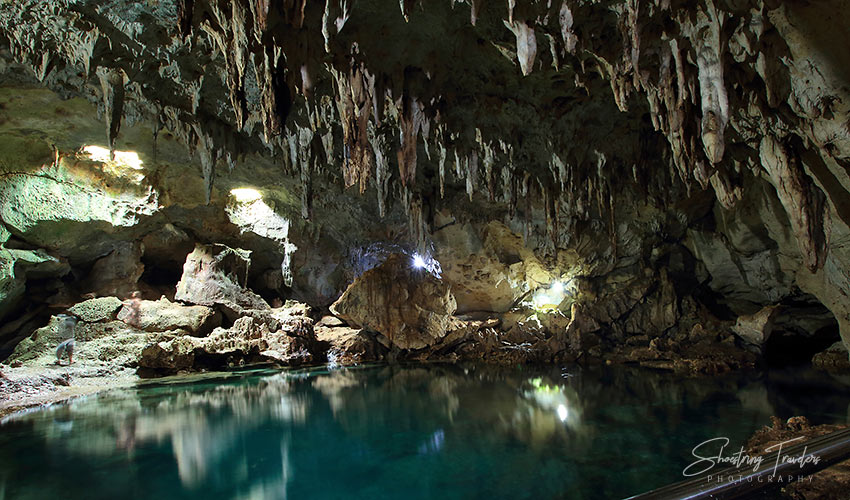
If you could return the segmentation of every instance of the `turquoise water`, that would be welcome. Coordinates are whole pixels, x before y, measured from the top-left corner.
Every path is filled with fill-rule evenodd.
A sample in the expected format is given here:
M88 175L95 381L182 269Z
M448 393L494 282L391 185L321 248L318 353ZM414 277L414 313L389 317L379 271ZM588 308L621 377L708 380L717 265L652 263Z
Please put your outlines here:
M672 375L636 369L559 367L550 368L419 365L415 366L379 366L340 370L258 371L163 381L85 398L7 419L0 427L0 499L61 498L113 499L396 498L482 498L621 498L683 479L682 470L694 460L690 451L704 440L724 436L736 451L755 430L768 423L770 416L807 415L814 423L847 423L850 389L825 375L802 371L677 380Z

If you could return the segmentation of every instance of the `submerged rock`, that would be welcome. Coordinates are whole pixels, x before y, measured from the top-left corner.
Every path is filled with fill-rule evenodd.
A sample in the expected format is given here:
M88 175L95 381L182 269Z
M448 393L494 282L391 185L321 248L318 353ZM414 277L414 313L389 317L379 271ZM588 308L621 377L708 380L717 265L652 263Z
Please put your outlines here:
M410 257L402 254L392 254L381 265L366 272L355 280L344 293L331 307L332 312L352 325L381 333L396 347L402 349L421 349L432 345L445 336L449 320L457 306L449 286L437 277L422 269L414 268Z

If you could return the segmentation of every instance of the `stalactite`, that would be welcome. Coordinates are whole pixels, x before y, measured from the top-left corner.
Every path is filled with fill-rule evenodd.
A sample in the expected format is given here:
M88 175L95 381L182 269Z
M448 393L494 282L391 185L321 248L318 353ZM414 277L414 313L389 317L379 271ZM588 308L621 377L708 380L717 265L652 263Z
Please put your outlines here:
M485 0L470 0L470 21L473 26L475 26L477 22L479 16L480 10Z
M248 42L246 31L246 14L244 5L238 1L232 2L230 25L232 31L230 39L230 51L228 55L228 77L227 84L230 90L231 102L236 118L237 128L241 130L244 126L247 112L247 103L244 86L244 77L247 60Z
M311 148L314 134L310 128L303 127L298 129L298 162L300 167L301 199L302 217L307 220L312 219L313 185L312 187L313 175L313 165L314 159Z
M211 137L197 124L193 124L192 127L197 138L198 142L197 148L199 152L205 190L205 204L210 205L215 176L215 167L220 153Z
M493 167L495 159L493 149L489 146L485 148L484 155L484 164L485 178L487 186L489 199L490 201L494 201L495 197L495 189L493 171Z
M194 0L178 0L177 11L179 34L185 39L191 32L192 28L194 5Z
M324 45L326 53L331 53L330 41L333 35L339 33L351 15L351 4L354 0L326 0L322 23L322 33L324 40Z
M416 0L399 0L400 9L403 16L406 22L409 22L410 18L410 14L415 4Z
M152 128L152 150L153 164L157 164L157 148L158 136L163 127L161 112L157 112L154 116L154 122Z
M469 155L466 164L467 169L466 172L466 191L470 201L472 201L473 195L478 179L478 169L479 157L477 151L473 150Z
M625 4L626 12L626 20L627 30L623 37L628 39L628 51L629 60L633 77L633 84L636 89L640 86L640 70L639 66L640 48L640 27L638 23L639 5L640 0L627 0Z
M786 212L801 252L804 264L813 273L825 265L828 249L824 227L824 213L825 195L812 181L805 172L803 166L799 164L799 160L790 148L770 135L765 135L759 145L759 156L762 166L767 172L776 188L778 197Z
M437 140L438 154L439 182L440 194L440 199L444 198L445 194L445 167L447 152L442 140Z
M517 48L517 59L520 65L521 71L524 76L528 75L532 72L537 50L536 36L534 30L524 21L518 21L516 20L512 22L504 21L505 26L512 31L516 38Z
M397 155L400 177L401 181L404 186L411 186L415 183L417 156L417 139L419 131L422 125L422 111L419 103L416 98L405 97L400 98L398 122L400 141L401 143Z
M110 152L110 157L114 159L115 144L120 129L123 112L125 94L124 83L124 75L122 70L110 70L103 68L98 68L97 72L99 77L103 94L104 112L106 123L107 141Z
M249 4L251 8L252 15L256 28L255 34L259 37L268 29L268 18L270 11L272 0L251 0Z
M697 62L702 112L702 140L707 158L714 164L719 163L723 157L725 148L724 133L729 119L728 102L728 96L725 88L722 57L723 53L720 37L722 27L718 12L715 8L713 0L707 0L708 14L700 9L698 16L700 27L700 32L696 40Z
M369 142L368 131L369 118L372 105L372 98L369 94L363 71L361 66L354 64L347 75L332 69L332 73L337 85L336 102L340 117L343 131L343 159L342 170L346 188L358 184L361 195L365 191L368 179L372 170L373 152Z
M575 54L578 41L578 38L573 29L574 20L572 12L569 7L567 1L563 1L559 13L559 22L561 29L561 33L566 51L570 54Z
M379 215L383 218L386 214L387 202L389 191L391 173L389 161L386 155L387 145L383 134L380 134L376 127L370 122L368 126L369 141L375 156L375 168L376 172L375 179Z

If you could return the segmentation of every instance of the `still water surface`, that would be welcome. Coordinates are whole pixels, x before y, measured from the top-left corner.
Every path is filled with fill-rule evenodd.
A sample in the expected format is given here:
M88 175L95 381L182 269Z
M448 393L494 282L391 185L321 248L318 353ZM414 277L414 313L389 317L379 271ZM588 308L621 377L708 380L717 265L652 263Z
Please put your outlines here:
M683 479L682 470L695 460L690 451L706 439L728 436L733 453L772 416L807 415L814 423L848 423L849 389L829 376L809 371L777 372L679 380L669 374L619 367L589 369L429 365L360 367L355 369L291 371L254 371L158 381L130 389L112 391L7 419L0 427L0 500L56 498L126 499L395 498L482 498L621 498Z

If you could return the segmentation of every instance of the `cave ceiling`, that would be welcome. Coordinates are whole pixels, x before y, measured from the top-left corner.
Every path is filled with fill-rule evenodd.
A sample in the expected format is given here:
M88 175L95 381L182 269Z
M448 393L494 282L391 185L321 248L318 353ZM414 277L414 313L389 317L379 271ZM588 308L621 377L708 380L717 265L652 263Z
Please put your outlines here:
M84 97L98 106L104 142L115 149L127 127L142 123L149 127L153 146L139 154L155 158L161 134L173 134L199 162L208 204L221 180L252 177L251 155L259 155L279 169L281 185L294 182L301 217L312 220L314 199L327 181L371 197L382 218L394 204L401 205L411 222L411 237L422 239L443 201L461 193L513 213L531 200L541 206L547 232L553 237L583 220L613 227L619 198L625 193L665 206L707 191L726 209L740 202L746 177L762 177L776 187L809 270L825 265L824 210L850 221L846 195L850 185L847 55L829 47L848 38L847 14L831 1L794 2L711 0L506 1L268 1L149 0L145 1L27 0L1 3L0 24L7 86L20 70L65 98Z

